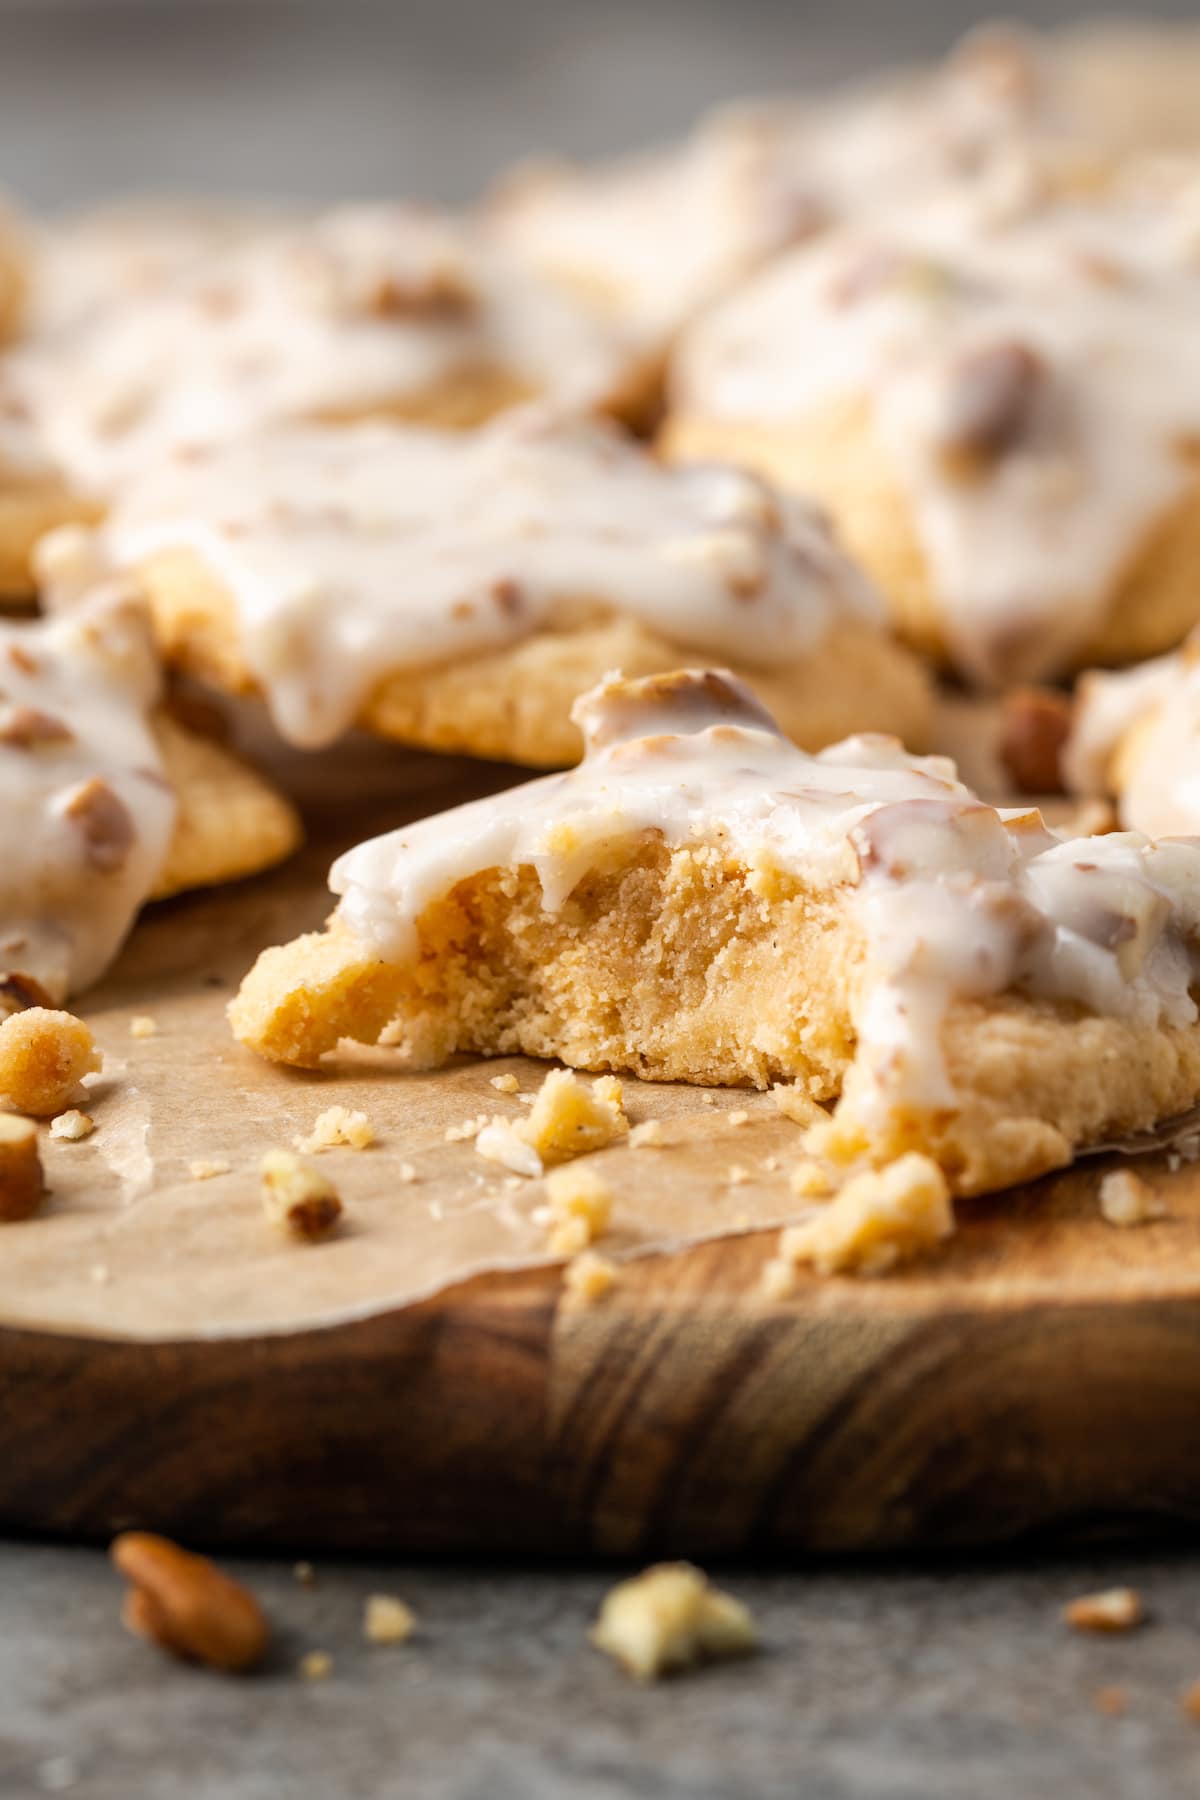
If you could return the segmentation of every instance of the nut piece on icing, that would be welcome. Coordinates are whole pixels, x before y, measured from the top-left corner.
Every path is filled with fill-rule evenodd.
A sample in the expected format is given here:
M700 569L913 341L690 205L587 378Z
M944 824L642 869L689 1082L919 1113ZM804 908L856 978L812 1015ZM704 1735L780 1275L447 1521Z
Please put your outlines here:
M46 1189L39 1154L37 1128L32 1119L0 1112L0 1222L6 1223L22 1221L32 1216L40 1205Z
M265 1154L261 1163L263 1208L268 1219L303 1239L315 1241L328 1235L336 1225L343 1209L341 1199L333 1185L324 1174L309 1162L289 1151L278 1149Z
M246 1671L262 1662L270 1635L263 1612L252 1594L207 1559L187 1551L164 1537L139 1530L120 1534L109 1549L112 1562L131 1584L121 1616L127 1628L172 1654L230 1672Z
M621 1663L638 1680L652 1680L703 1661L729 1658L750 1653L756 1646L755 1628L747 1607L730 1595L712 1587L702 1571L685 1562L652 1566L636 1578L620 1583L606 1596L591 1634L592 1644Z
M101 1068L101 1057L87 1024L68 1012L33 1007L6 1017L0 1024L0 1093L19 1111L38 1117L50 1117L63 1111L84 1075Z
M575 702L571 716L582 732L589 752L632 740L653 740L657 734L679 734L724 722L777 732L773 719L744 683L725 670L680 670L629 680L614 673Z

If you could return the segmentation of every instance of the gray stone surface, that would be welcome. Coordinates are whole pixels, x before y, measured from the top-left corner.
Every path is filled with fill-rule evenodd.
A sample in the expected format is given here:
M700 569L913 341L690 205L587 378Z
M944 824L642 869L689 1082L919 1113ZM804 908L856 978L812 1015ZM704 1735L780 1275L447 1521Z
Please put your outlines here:
M98 1552L12 1545L0 1549L0 1794L11 1800L64 1791L81 1800L367 1800L401 1794L437 1800L735 1800L804 1795L805 1800L1040 1800L1040 1796L1155 1799L1195 1792L1200 1781L1200 1726L1183 1715L1178 1697L1200 1674L1200 1569L1184 1552L1126 1552L968 1566L823 1568L783 1573L724 1570L721 1579L754 1607L765 1645L760 1657L641 1689L587 1645L585 1631L611 1575L600 1570L319 1565L314 1588L299 1587L288 1566L251 1563L240 1571L265 1601L277 1630L272 1666L256 1678L222 1678L172 1662L119 1628L119 1582ZM1140 1632L1119 1638L1082 1638L1060 1624L1059 1607L1082 1590L1128 1580L1143 1589L1152 1617ZM422 1633L406 1647L374 1647L361 1640L362 1601L372 1591L401 1593L420 1613ZM301 1683L294 1665L312 1647L332 1653L335 1673L321 1685ZM1128 1708L1120 1719L1096 1712L1097 1688L1122 1687Z
M246 1568L278 1626L274 1665L255 1680L227 1681L174 1665L119 1630L117 1581L96 1551L0 1545L0 1797L15 1800L63 1791L83 1800L360 1800L403 1794L438 1800L711 1800L804 1795L806 1800L1176 1796L1200 1785L1200 1727L1180 1714L1178 1693L1200 1675L1200 1569L1180 1552L916 1571L869 1568L727 1575L757 1612L766 1646L760 1658L643 1692L587 1647L585 1629L609 1577L593 1571L474 1568L324 1568L313 1591L297 1587L286 1565ZM832 9L783 1L422 0L409 6L329 5L8 4L0 0L0 176L33 203L79 202L118 186L192 186L318 196L407 189L463 199L502 161L537 144L589 152L674 131L698 107L737 90L825 79L941 44L981 10L960 0L882 1ZM1127 1640L1080 1640L1057 1622L1066 1597L1117 1578L1144 1585L1155 1623ZM425 1622L420 1640L404 1650L368 1647L359 1635L362 1600L373 1589L403 1593ZM336 1673L322 1686L301 1685L294 1664L307 1648L330 1650ZM1107 1683L1127 1690L1124 1718L1099 1717L1092 1696ZM1039 9L1045 19L1085 10L1061 0Z

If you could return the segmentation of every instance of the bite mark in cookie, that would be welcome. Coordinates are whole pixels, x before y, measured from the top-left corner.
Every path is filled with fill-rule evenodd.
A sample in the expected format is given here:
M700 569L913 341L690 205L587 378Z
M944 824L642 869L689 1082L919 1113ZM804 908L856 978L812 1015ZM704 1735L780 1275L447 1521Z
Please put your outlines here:
M271 1059L313 1067L344 1039L401 1043L426 1066L458 1051L555 1056L575 1066L711 1084L801 1082L807 1095L838 1102L830 1118L809 1128L807 1147L834 1167L886 1164L911 1149L937 1162L955 1193L1001 1186L1067 1163L1077 1147L1139 1130L1188 1108L1200 1091L1200 1032L1193 990L1200 967L1200 844L1150 843L1134 834L1075 841L1059 839L1033 810L999 811L978 801L943 758L914 758L889 739L858 738L809 757L787 743L733 678L713 673L628 684L613 679L585 698L575 714L591 746L582 766L363 844L336 863L330 880L341 901L326 930L264 953L230 1009L236 1035Z

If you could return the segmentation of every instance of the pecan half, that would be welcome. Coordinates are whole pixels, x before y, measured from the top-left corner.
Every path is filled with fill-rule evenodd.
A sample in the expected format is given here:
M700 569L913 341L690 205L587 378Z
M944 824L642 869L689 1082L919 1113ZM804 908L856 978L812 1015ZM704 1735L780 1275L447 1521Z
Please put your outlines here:
M1035 404L1045 377L1045 364L1035 352L1019 342L1002 342L980 348L959 359L951 371L941 446L944 459L954 472L969 473L1012 452L1028 434Z
M245 1671L263 1661L270 1634L261 1606L248 1591L205 1558L189 1552L168 1539L152 1533L133 1531L120 1534L110 1546L110 1559L131 1584L121 1615L127 1628L177 1656L228 1671Z
M83 834L88 862L100 872L111 872L121 867L136 839L136 828L128 808L111 787L99 777L93 777L78 788L64 807L65 815L79 826Z
M1023 687L1012 690L1004 699L997 747L1000 758L1019 791L1032 794L1054 794L1064 790L1059 758L1071 731L1072 709L1066 696L1045 689Z

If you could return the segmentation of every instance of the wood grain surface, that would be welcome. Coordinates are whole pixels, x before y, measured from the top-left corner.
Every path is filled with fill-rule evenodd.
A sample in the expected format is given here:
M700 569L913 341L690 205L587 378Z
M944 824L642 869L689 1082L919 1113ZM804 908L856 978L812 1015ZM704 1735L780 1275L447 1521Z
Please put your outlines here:
M616 1251L632 1252L611 1295L591 1308L570 1301L529 1231L537 1183L512 1202L484 1185L470 1143L444 1143L444 1121L503 1103L480 1064L418 1078L375 1069L325 1081L266 1068L231 1044L221 1015L230 986L260 943L322 915L324 867L339 842L504 776L370 753L352 784L322 765L300 783L316 842L292 868L247 888L174 903L149 914L113 977L85 1007L111 1059L93 1140L47 1147L53 1195L46 1213L0 1238L0 1528L96 1539L135 1524L222 1548L651 1555L875 1550L1004 1542L1024 1533L1102 1531L1154 1519L1200 1521L1200 1169L1158 1153L1138 1163L1167 1204L1165 1218L1127 1231L1105 1224L1097 1205L1100 1159L1024 1189L962 1205L958 1232L940 1255L880 1281L801 1279L792 1298L768 1301L758 1284L774 1233L744 1228L787 1211L785 1122L764 1098L730 1093L709 1109L692 1090L626 1086L631 1115L665 1118L672 1149L602 1152L618 1192ZM257 1196L256 1157L335 1100L366 1107L384 1127L378 1149L325 1158L347 1196L350 1227L334 1245L298 1250L267 1237ZM232 1168L220 1182L188 1182L186 1158L224 1148ZM160 1035L131 1044L130 1011L154 1014ZM414 1157L420 1180L397 1187L399 1157ZM426 1255L433 1273L422 1297L411 1263ZM732 1160L749 1165L753 1180L727 1185ZM667 1255L647 1252L690 1237L708 1238ZM528 1092L541 1071L514 1061Z

